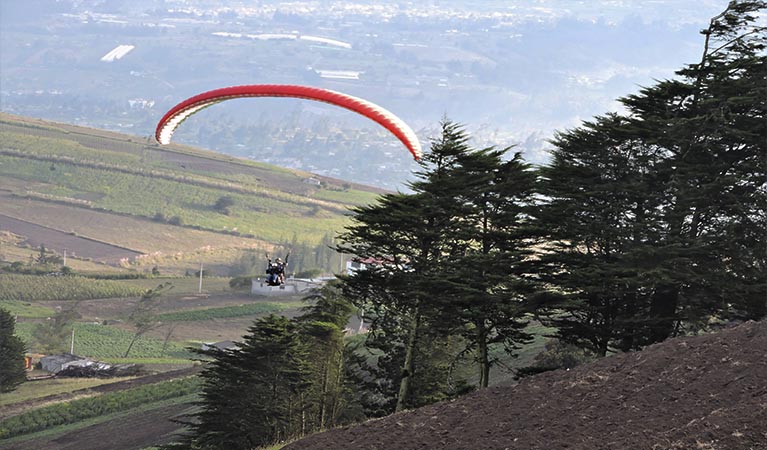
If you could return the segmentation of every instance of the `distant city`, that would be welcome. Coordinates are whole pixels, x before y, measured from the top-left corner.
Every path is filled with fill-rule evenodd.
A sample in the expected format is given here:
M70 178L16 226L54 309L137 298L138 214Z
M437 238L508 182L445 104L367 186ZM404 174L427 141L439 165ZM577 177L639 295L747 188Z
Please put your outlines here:
M149 139L158 120L169 107L196 93L229 85L266 83L307 84L341 91L378 103L408 121L427 147L443 117L464 124L478 146L514 147L533 163L545 163L547 142L557 131L619 108L615 100L666 77L700 57L702 38L698 33L728 3L724 0L608 1L585 2L560 0L388 2L317 1L277 2L150 0L36 0L0 3L0 111L131 133ZM251 99L214 106L190 119L174 136L175 141L242 157L391 189L402 189L416 167L396 140L378 127L344 110L302 101Z

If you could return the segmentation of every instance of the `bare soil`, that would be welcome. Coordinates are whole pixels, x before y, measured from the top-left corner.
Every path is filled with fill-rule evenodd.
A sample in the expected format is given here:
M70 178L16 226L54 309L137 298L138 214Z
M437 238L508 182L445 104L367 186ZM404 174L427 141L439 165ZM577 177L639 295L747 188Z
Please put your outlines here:
M101 262L116 265L124 258L132 259L141 254L140 252L87 238L76 236L70 233L43 226L0 214L0 229L7 230L15 234L25 236L27 244L33 247L38 247L43 244L47 247L58 249L69 249L71 257L73 252L80 258L89 258Z
M712 334L671 339L638 352L617 355L567 371L560 370L531 377L514 386L499 386L472 393L462 398L311 436L286 446L284 450L321 449L388 449L509 449L767 449L767 321L747 323Z
M183 427L172 420L180 418L194 406L187 404L175 404L152 410L126 416L72 431L55 437L30 440L11 445L4 450L36 450L45 449L68 450L137 450L153 446L165 444L174 440L176 432L181 431Z

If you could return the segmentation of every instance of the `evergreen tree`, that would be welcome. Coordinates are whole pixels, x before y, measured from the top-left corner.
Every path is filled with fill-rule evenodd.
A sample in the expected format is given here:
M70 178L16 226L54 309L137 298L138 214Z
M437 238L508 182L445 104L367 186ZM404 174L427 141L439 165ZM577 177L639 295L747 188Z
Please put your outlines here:
M767 280L765 274L767 247L764 230L767 222L767 190L763 187L767 174L767 123L765 116L767 101L767 27L757 25L756 15L767 10L767 1L731 1L725 11L712 19L708 28L702 31L705 39L701 61L678 72L683 80L663 82L624 101L650 144L661 146L668 152L664 163L659 169L666 182L662 221L665 229L663 240L669 271L654 281L650 315L657 319L651 326L650 341L656 341L671 335L680 324L693 325L703 322L712 314L727 314L732 307L740 317L758 319L767 313Z
M656 342L681 331L702 327L711 316L735 313L749 318L762 318L765 312L765 189L765 163L764 142L767 131L764 116L767 89L764 51L765 29L753 26L752 14L766 5L761 1L732 2L703 32L706 38L702 60L678 72L682 79L666 81L621 100L629 112L628 116L609 115L557 136L551 164L542 169L542 194L546 200L537 217L551 253L543 254L538 265L543 279L557 289L539 299L558 300L549 304L555 313L551 321L565 341L585 346L602 355L612 348L628 350Z
M661 159L661 151L645 144L631 135L628 119L613 114L586 123L578 129L556 135L551 164L540 169L541 179L540 190L547 202L536 211L541 233L545 238L544 251L532 263L542 282L555 287L558 301L551 305L553 314L548 324L555 326L564 341L588 348L603 357L611 347L633 348L635 333L633 320L643 314L638 311L641 297L647 293L641 288L645 274L656 269L657 260L644 247L658 241L658 232L654 223L658 213L659 195L651 190L657 185L654 169Z
M458 232L462 209L454 200L462 188L459 180L451 176L452 170L457 166L460 156L468 152L467 137L458 125L445 121L442 125L442 133L422 160L422 170L417 173L418 180L411 184L412 194L390 194L382 196L377 204L355 208L354 222L340 237L339 251L356 256L365 262L368 268L343 279L345 293L364 309L371 319L369 345L377 346L387 353L386 359L397 361L397 353L402 355L401 367L392 384L397 386L395 411L411 406L411 385L416 369L417 353L423 333L429 326L438 302L433 288L434 276L449 259L462 253Z
M336 283L331 283L304 299L313 303L303 309L303 313L295 319L308 353L312 357L307 360L310 385L306 397L308 419L302 428L302 434L336 426L345 404L345 353L344 330L355 308L342 294Z
M372 371L392 381L378 384L384 399L398 383L396 410L423 405L462 391L461 382L451 382L449 370L458 356L469 353L476 355L480 386L488 386L490 368L495 361L490 355L490 345L503 342L510 351L527 337L521 330L525 324L524 293L530 283L522 278L519 264L529 253L524 231L525 209L533 194L535 176L518 154L504 162L508 149L472 150L468 144L468 136L460 125L445 120L440 138L435 139L412 186L413 194L394 194L382 197L378 204L356 209L355 223L342 237L341 250L364 259L369 268L343 280L345 288L373 320L368 345L384 353ZM449 344L445 348L454 352L451 356L435 351L439 339ZM398 373L392 370L398 363L401 368Z
M24 366L24 359L25 345L23 341L15 335L15 319L7 310L0 308L0 393L4 393L12 391L27 378Z
M200 408L189 424L191 430L176 447L200 449L253 449L276 442L300 436L303 428L303 416L306 406L302 393L307 385L306 351L300 340L296 324L284 317L271 315L257 320L250 328L237 349L224 351L214 349L200 353L213 358L200 375L204 381L199 404Z
M520 153L504 163L503 158L508 150L483 149L462 155L460 165L453 176L462 181L463 189L455 200L463 209L459 235L462 242L462 254L447 262L441 279L437 280L447 299L439 309L441 324L464 338L465 350L473 353L479 369L479 387L488 387L490 368L497 361L489 356L492 344L503 344L510 353L529 337L522 330L526 324L527 311L525 299L532 288L532 283L523 278L521 263L530 255L526 224L526 209L530 205L535 183L535 176L529 165L523 162Z

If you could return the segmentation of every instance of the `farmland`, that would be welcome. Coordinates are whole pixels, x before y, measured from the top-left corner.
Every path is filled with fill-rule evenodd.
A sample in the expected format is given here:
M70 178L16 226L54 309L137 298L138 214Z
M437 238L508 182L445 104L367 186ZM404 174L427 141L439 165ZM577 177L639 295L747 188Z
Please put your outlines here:
M0 284L3 288L0 292L0 300L11 301L56 300L78 300L100 298L109 298L132 297L141 295L142 291L137 288L119 281L107 280L100 280L75 276L50 276L41 282L40 277L32 275L8 274L0 274Z
M59 336L61 348L72 349L75 354L110 363L140 364L145 375L120 385L125 392L112 393L107 386L89 382L57 383L52 380L29 382L20 387L18 395L4 401L6 441L1 444L15 449L65 447L64 443L110 442L126 423L152 431L136 437L134 449L162 443L179 427L166 419L189 409L197 388L193 378L180 390L167 383L139 389L140 381L177 370L195 370L196 350L201 344L240 339L256 318L273 313L293 317L305 304L300 296L269 298L251 296L247 287L248 276L262 276L265 253L284 255L291 251L291 269L329 274L342 269L343 259L332 251L332 236L348 223L348 208L371 203L381 191L321 177L304 182L312 174L277 168L174 145L161 149L141 139L110 133L0 115L0 184L0 286L0 305L17 317L16 332L33 354L43 350L44 330L64 311L73 317ZM131 318L142 295L161 286L169 287L151 305L152 326L140 333ZM68 271L40 260L62 258L66 250ZM230 281L235 274L245 280L244 288L231 288ZM198 271L203 266L202 286Z
M371 203L382 190L317 176L312 183L303 182L313 176L309 173L279 168L178 145L160 147L142 138L1 114L0 119L0 186L0 227L24 238L16 245L34 247L43 244L61 254L66 248L74 258L144 271L156 266L164 272L184 273L204 259L210 268L226 276L230 265L241 257L244 250L273 251L276 246L317 246L328 236L339 232L347 222L349 207ZM16 259L21 252L12 250L12 244L3 239L3 254ZM225 208L215 206L223 198L228 203ZM334 263L327 271L337 270L339 263Z

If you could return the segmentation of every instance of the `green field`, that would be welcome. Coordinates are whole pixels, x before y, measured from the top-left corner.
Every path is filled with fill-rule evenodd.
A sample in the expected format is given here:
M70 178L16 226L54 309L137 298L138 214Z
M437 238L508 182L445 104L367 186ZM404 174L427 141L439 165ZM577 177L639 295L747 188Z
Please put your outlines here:
M283 310L300 307L302 304L298 302L283 303L255 303L233 306L164 313L157 316L158 320L164 322L187 321L201 321L228 318L275 313Z
M133 333L112 326L84 323L75 323L75 338L74 353L80 356L106 360L113 358L123 358L133 336ZM159 363L168 363L191 358L193 354L182 345L176 342L168 342L166 346L162 340L142 335L136 342L128 355L135 360L142 359L151 359ZM33 343L32 332L35 324L29 323L17 323L16 334L27 343Z
M380 190L363 188L339 180L323 179L323 186L303 183L311 174L272 166L181 146L159 147L133 137L59 124L48 124L3 114L0 118L0 138L5 144L0 153L0 180L17 196L56 204L71 209L87 209L145 218L199 229L250 236L269 242L285 241L297 234L302 242L317 244L326 234L340 231L347 222L348 207L372 203ZM229 197L233 203L225 213L213 207L223 195Z
M28 434L109 414L119 413L140 406L154 403L164 400L186 396L192 394L198 390L201 382L198 377L189 377L183 379L173 380L141 386L132 389L104 394L93 397L55 404L35 409L10 418L0 423L0 442L5 438Z
M0 308L4 309L10 312L13 316L21 318L46 318L54 315L55 311L51 308L27 302L11 300L0 300Z
M78 300L108 298L131 297L141 296L143 290L120 281L92 279L78 276L40 276L0 273L0 300L5 301L65 300Z

